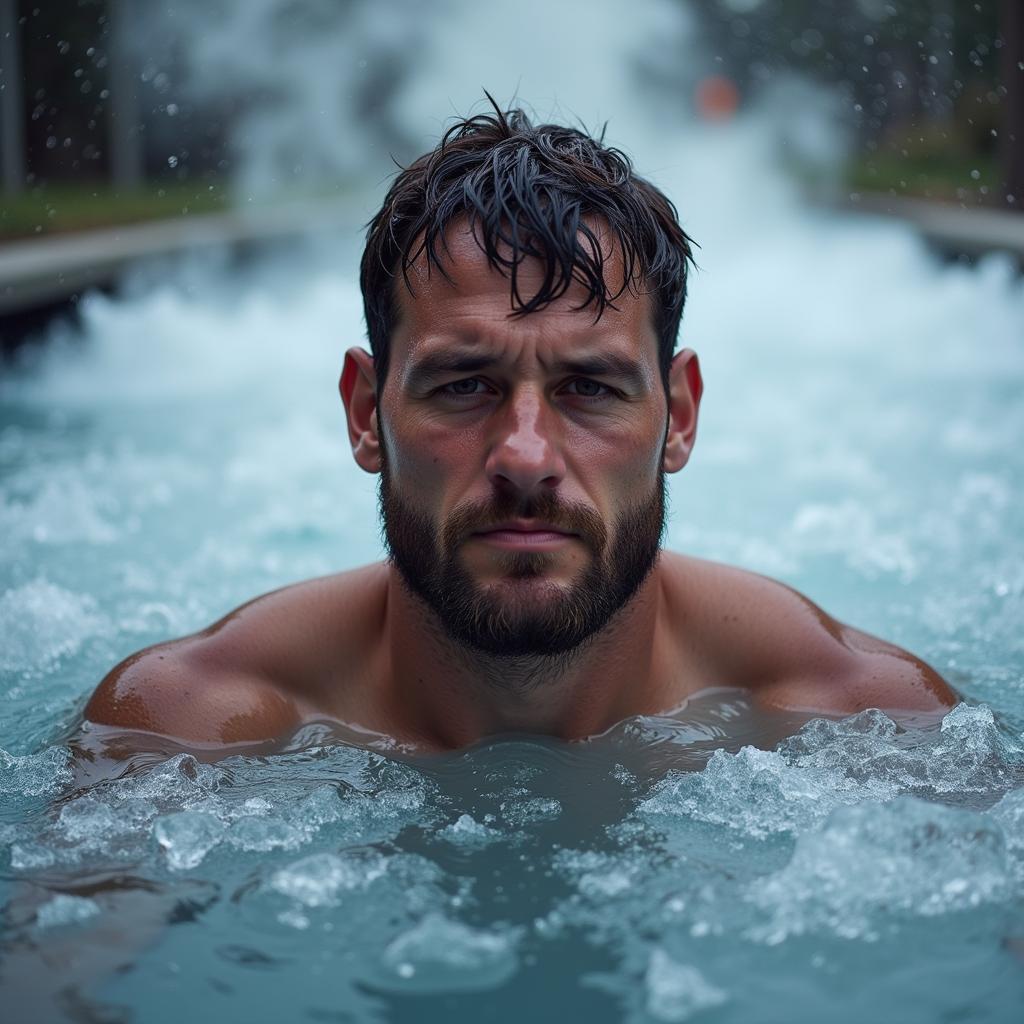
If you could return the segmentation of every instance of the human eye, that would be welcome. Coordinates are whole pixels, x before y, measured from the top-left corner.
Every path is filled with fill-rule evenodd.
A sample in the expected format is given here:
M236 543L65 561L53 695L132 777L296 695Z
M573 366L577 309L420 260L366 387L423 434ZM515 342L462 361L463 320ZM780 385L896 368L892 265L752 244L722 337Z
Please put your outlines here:
M450 382L444 385L438 390L442 396L461 398L482 396L489 391L484 381L479 378L472 378L466 378Z
M589 378L575 378L566 384L564 392L574 397L590 400L600 400L612 397L616 393L610 386Z

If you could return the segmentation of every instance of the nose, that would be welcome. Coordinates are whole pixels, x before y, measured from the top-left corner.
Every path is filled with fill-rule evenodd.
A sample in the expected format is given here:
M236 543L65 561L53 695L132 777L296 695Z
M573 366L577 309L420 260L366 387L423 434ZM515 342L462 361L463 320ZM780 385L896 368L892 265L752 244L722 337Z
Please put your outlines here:
M531 496L541 490L556 488L565 476L566 468L557 439L557 414L549 408L543 395L536 388L521 388L509 397L495 418L495 431L486 464L487 476L496 489Z

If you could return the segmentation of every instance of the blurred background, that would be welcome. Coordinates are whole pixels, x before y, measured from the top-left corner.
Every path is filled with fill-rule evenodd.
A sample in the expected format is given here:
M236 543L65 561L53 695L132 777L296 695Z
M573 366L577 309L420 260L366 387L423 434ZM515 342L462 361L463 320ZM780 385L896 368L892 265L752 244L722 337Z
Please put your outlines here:
M86 227L107 221L206 210L228 203L236 185L265 195L334 192L348 180L386 173L390 157L408 161L452 108L431 110L432 125L410 118L408 87L431 60L423 45L453 22L481 19L468 3L343 0L2 0L4 201L0 230L8 238ZM1024 141L1014 136L1021 100L1020 6L1018 0L678 0L691 31L650 35L627 69L653 101L676 110L679 117L726 118L785 78L798 76L827 93L845 141L841 179L848 188L996 206L1013 205L1023 184L1020 152ZM533 21L525 4L522 47L509 52L529 77L529 35L550 31L551 12ZM513 47L518 32L496 22L475 43ZM586 63L587 53L569 45L559 59ZM508 83L480 81L468 99L475 102L483 85L499 93ZM450 101L462 109L468 100L455 89ZM537 105L547 100L523 90L525 99ZM578 106L584 96L562 98Z
M475 4L460 0L54 0L0 0L0 132L3 172L0 223L0 308L9 342L19 337L17 317L52 302L74 301L83 287L101 285L141 255L195 245L195 233L136 235L130 248L99 238L88 267L73 249L14 249L10 244L118 225L246 210L249 222L202 220L203 240L248 241L369 216L387 173L433 144L451 115L479 109L484 87L504 103L517 95L540 115L582 120L593 128L610 119L610 137L631 152L649 152L695 123L722 123L766 113L780 166L813 202L851 204L913 219L959 255L1020 244L1024 221L948 219L949 211L1016 211L1024 197L1024 5L1014 0L642 0L626 9L617 3ZM292 205L263 222L253 211Z

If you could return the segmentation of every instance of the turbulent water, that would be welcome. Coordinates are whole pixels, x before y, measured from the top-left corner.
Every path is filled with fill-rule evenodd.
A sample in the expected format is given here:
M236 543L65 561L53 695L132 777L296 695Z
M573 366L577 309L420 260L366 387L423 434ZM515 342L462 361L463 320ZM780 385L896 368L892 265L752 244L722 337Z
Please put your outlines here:
M379 738L310 726L282 752L242 750L218 762L173 750L145 752L115 768L73 759L69 745L86 697L111 664L142 646L202 627L256 592L379 558L374 482L351 465L336 384L343 349L363 338L354 275L356 238L232 271L212 261L168 269L117 298L88 298L78 330L54 327L46 345L0 382L0 895L4 908L0 985L4 1020L177 1021L184 1018L339 1021L546 1020L564 1012L595 1021L1017 1020L1024 1000L1024 458L1024 286L999 256L973 268L943 265L902 227L802 210L772 167L766 131L751 125L691 133L653 165L701 247L682 339L701 354L707 387L694 461L672 483L668 546L780 576L842 619L907 646L933 664L965 697L937 728L903 729L875 711L838 722L756 714L738 690L709 691L669 718L628 720L604 736L571 746L532 736L500 737L466 751L426 758L390 748Z
M1024 294L998 259L973 270L940 265L898 228L812 217L793 208L783 235L731 249L711 235L683 336L702 353L709 392L695 459L673 483L669 545L780 575L844 618L909 646L945 673L967 700L932 730L904 730L874 711L838 723L756 715L738 691L710 691L670 718L632 720L584 744L506 736L453 755L418 758L370 737L309 727L283 752L247 751L211 764L179 751L147 752L114 769L72 760L67 744L85 698L110 664L143 645L198 628L258 591L379 556L373 482L349 463L335 382L343 347L361 334L349 252L299 254L236 274L193 265L124 299L92 298L78 333L58 329L30 365L4 377L0 439L0 776L4 921L0 987L11 1020L177 1020L190 1012L259 1020L547 1019L556 1009L604 1020L1014 1019L1024 997L1024 834L1021 461Z

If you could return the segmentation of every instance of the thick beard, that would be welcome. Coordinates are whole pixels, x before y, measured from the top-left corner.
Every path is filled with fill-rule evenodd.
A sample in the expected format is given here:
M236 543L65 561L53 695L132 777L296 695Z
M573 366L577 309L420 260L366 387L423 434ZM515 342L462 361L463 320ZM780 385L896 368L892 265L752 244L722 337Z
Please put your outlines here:
M551 491L534 500L496 493L491 502L460 504L441 527L395 492L385 456L381 477L379 498L385 541L392 560L407 587L433 611L449 638L461 646L495 657L555 657L569 654L600 632L637 592L656 562L665 521L665 476L661 471L651 494L622 513L613 525L611 544L601 518L587 505L562 503ZM503 579L483 587L474 580L459 558L459 545L470 533L506 519L537 518L577 534L591 552L590 564L570 586L542 580L552 558L546 553L510 552L503 556Z

